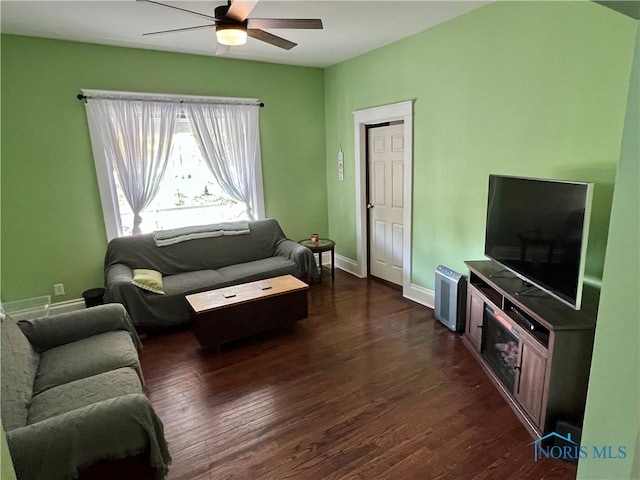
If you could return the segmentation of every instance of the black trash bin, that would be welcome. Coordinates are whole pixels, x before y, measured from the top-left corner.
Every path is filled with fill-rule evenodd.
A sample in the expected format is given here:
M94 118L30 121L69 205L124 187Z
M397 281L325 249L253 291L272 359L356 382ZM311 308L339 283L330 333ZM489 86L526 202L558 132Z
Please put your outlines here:
M85 306L88 308L104 304L103 296L104 298L105 288L93 288L82 293L85 302Z

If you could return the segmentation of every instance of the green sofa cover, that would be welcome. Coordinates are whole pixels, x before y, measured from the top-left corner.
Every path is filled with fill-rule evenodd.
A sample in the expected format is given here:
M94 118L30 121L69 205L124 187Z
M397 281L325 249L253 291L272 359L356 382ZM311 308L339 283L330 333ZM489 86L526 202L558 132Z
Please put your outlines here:
M161 422L143 392L143 380L137 350L141 345L128 314L121 305L106 305L32 320L15 321L1 313L1 416L16 474L20 480L63 480L75 478L86 468L98 461L123 459L130 456L147 455L157 479L165 478L170 460Z
M289 274L306 281L316 277L318 271L313 253L307 248L287 238L276 220L268 219L248 222L250 233L246 234L194 239L166 246L156 246L152 233L116 238L110 241L105 255L105 303L123 303L137 327L163 327L187 324L191 317L191 310L184 296L194 293ZM159 271L162 275L165 294L158 294L141 289L131 283L134 269L147 269Z

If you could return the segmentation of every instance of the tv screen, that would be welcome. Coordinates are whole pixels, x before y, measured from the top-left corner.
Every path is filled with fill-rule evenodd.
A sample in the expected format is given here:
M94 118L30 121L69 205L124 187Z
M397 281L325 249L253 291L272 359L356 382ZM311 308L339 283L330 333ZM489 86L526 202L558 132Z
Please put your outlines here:
M490 175L489 182L485 245L485 255L517 275L526 282L541 289L575 309L580 308L593 184L574 182Z

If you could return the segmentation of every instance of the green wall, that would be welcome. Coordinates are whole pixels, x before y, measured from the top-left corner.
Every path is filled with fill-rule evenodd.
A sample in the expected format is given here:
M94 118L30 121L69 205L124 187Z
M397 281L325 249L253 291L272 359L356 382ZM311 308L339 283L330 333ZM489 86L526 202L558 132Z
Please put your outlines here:
M102 284L102 262L106 241L84 109L74 98L80 88L258 97L268 105L261 113L262 150L267 215L279 218L289 237L306 237L311 230L335 238L339 254L356 258L353 144L353 110L415 99L413 282L432 289L434 267L441 262L463 271L463 259L482 258L487 175L491 173L596 181L593 235L590 239L588 274L604 280L584 430L584 443L627 444L627 462L580 461L578 478L636 478L638 474L638 428L639 254L638 88L627 91L637 22L591 2L497 2L397 43L324 70L2 35L2 121L1 231L2 297L4 301L51 293L53 283L65 283L68 294L55 300L78 298L83 289ZM335 154L341 145L345 153L345 182L336 181ZM609 243L605 262L609 209L613 198ZM636 36L636 70L631 85L638 86L638 41Z
M464 272L464 259L482 259L488 177L489 173L595 182L594 208L586 274L597 281L601 277L616 166L619 156L635 22L631 19L592 2L497 2L398 42L327 69L325 75L327 177L330 236L337 241L337 254L356 259L353 121L352 111L414 99L412 283L433 289L435 267L441 263ZM345 154L345 182L337 182L335 154L341 144Z
M293 239L306 237L312 232L328 234L326 203L323 70L201 56L104 46L7 35L2 35L1 56L2 171L1 184L2 245L1 260L2 300L7 301L53 293L53 283L64 283L68 295L53 298L57 301L79 298L85 289L102 285L102 268L106 239L84 106L75 97L81 88L238 97L259 97L266 105L260 114L262 156L266 214L279 220L286 234Z
M640 479L640 321L640 78L640 31L636 36L634 70L630 83L625 126L613 200L609 240L604 269L603 282L590 379L582 441L582 445L625 445L628 458L621 460L584 459L579 462L578 479Z

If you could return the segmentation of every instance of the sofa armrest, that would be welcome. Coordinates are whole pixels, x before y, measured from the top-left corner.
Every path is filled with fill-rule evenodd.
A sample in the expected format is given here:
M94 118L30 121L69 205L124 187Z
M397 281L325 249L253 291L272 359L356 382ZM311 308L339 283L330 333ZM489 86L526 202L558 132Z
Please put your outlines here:
M277 245L275 255L287 258L295 262L298 267L298 277L308 279L319 279L319 271L317 267L316 261L314 256L310 249L301 244L288 239L282 239Z
M105 276L105 284L108 286L113 284L122 283L130 283L133 279L133 273L131 268L124 264L118 264L111 265L106 271Z
M148 452L151 466L157 470L157 478L165 478L170 458L164 435L163 427L147 398L141 394L131 394L105 400L29 425L7 432L7 441L18 478L22 480L35 480L45 478L52 480L75 478L78 472L98 460L112 458L122 458Z
M104 304L115 303L126 305L125 292L129 289L138 289L132 285L133 275L133 271L128 265L117 263L108 267L105 271L105 287Z
M136 348L140 349L141 344L132 322L124 307L119 304L108 304L81 310L29 320L21 320L17 322L20 328L36 351L42 352L58 346L76 341L95 335L112 331L125 330L129 332Z

